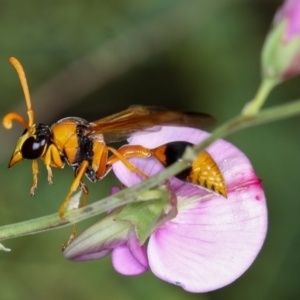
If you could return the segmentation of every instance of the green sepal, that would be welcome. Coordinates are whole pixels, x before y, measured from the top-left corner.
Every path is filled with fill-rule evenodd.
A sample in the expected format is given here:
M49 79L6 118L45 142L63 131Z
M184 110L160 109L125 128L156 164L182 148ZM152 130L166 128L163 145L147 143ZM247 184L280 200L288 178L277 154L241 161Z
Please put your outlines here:
M262 50L262 66L263 76L274 80L278 83L291 77L297 75L297 73L293 74L293 65L297 59L300 55L300 36L296 36L289 40L285 40L284 36L287 24L287 20L283 20L275 25L268 35Z
M115 219L117 221L121 221L128 222L132 225L139 240L139 244L143 245L151 234L159 227L168 220L169 220L175 217L177 213L177 208L175 194L168 190L166 186L161 186L157 188L145 192L140 195L137 203L133 203L125 206Z

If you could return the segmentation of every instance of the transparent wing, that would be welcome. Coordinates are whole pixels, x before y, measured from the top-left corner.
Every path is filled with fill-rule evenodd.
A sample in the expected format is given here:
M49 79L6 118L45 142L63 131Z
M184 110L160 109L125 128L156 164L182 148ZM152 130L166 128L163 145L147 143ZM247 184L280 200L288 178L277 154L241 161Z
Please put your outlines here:
M148 132L159 131L161 126L176 126L197 128L201 128L215 124L215 120L212 116L202 113L169 111L163 108L158 107L134 106L126 110L90 123L90 128L89 136L93 136L98 134L102 134L106 143L122 141L127 139L137 132Z

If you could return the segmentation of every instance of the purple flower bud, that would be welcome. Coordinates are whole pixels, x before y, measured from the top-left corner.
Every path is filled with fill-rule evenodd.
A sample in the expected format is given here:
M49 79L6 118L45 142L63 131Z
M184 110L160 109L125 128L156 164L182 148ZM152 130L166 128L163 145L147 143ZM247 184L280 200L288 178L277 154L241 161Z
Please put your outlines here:
M300 0L287 0L279 10L275 17L273 27L268 35L263 48L262 59L263 75L266 77L276 81L277 83L295 76L300 73Z
M284 34L284 42L287 42L300 35L300 1L298 0L287 0L280 9L275 17L275 22L277 23L281 21L279 20L286 19L287 23Z

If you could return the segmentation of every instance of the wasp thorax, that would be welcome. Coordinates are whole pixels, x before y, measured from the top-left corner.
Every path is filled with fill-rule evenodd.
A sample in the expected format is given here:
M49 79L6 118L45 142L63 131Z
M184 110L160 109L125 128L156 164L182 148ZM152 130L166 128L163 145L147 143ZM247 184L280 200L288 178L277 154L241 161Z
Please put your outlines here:
M28 136L23 143L22 147L21 148L21 152L23 159L36 159L42 156L46 148L50 141L51 135L50 128L47 126L43 124L37 124L29 131L25 130L23 134Z

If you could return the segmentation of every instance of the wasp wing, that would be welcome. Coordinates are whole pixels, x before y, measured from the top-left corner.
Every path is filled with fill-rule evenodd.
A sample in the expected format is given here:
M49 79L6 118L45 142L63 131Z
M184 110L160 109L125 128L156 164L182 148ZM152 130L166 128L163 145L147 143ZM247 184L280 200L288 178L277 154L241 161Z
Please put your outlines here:
M215 119L211 116L203 113L185 112L167 111L166 109L158 107L136 106L123 111L96 121L90 124L91 125L90 129L89 136L94 136L98 134L102 134L106 143L122 141L127 139L137 132L147 133L148 132L159 131L161 126L176 126L198 128L202 128L206 126L212 125L215 123Z
M166 109L161 107L157 107L133 105L134 106L131 106L127 109L109 116L103 118L93 122L93 124L99 125L97 124L99 124L115 122L123 120L127 120L142 116L146 116L147 115L152 114L163 111L167 111Z

